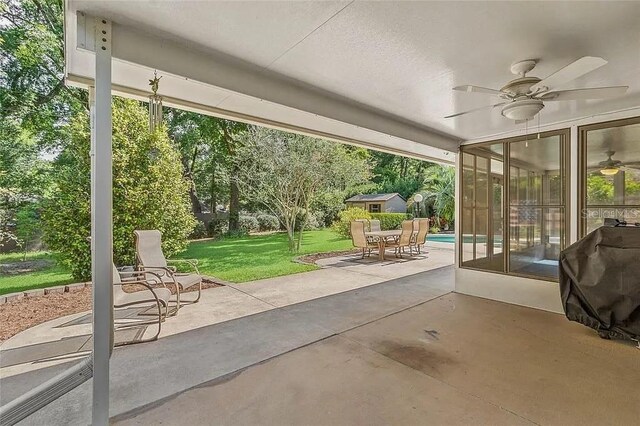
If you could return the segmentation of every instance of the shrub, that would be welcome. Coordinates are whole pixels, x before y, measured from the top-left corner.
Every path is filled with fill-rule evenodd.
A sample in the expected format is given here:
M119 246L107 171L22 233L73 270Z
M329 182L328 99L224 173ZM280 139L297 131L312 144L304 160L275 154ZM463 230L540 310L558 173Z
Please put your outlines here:
M16 215L16 234L20 246L24 254L23 260L26 260L26 255L41 234L40 221L40 213L37 204L32 203L25 206L18 211Z
M204 238L208 236L208 233L205 225L203 221L198 221L195 226L189 237L191 239L199 239Z
M219 237L228 232L228 223L227 219L221 218L214 218L209 222L207 231L209 237Z
M350 238L350 223L357 219L371 219L372 215L365 210L361 208L352 207L344 210L340 212L338 216L338 220L332 225L332 229L341 236L346 238Z
M245 234L250 232L254 232L259 230L259 223L256 217L245 215L241 215L239 218L239 230L243 231Z
M382 230L389 230L400 229L402 221L412 218L412 215L407 213L372 213L370 218L380 220L380 225Z
M440 228L437 226L432 226L429 230L430 233L435 234L439 233L440 232Z
M223 239L229 239L242 238L247 236L248 232L244 229L240 228L242 229L234 230L229 230L224 234L220 237Z
M133 264L135 260L134 229L159 229L162 233L162 247L166 255L170 256L185 249L188 243L187 238L194 228L196 221L191 212L191 205L188 193L189 185L183 176L179 153L170 140L165 128L160 128L151 134L148 129L148 113L139 102L114 97L113 106L113 251L115 264ZM70 127L70 139L57 159L53 190L43 209L45 240L51 250L59 252L63 262L69 266L75 279L88 280L91 275L91 254L89 240L91 224L90 203L90 140L89 121L86 113L80 113L72 119Z
M321 222L318 217L323 214L320 212L310 212L306 220L304 230L316 230L322 228L323 224ZM302 225L304 219L305 221L305 217L304 213L299 213L296 218L295 230L300 232Z
M273 231L278 230L280 226L280 222L276 216L264 213L261 213L255 216L258 222L260 231Z

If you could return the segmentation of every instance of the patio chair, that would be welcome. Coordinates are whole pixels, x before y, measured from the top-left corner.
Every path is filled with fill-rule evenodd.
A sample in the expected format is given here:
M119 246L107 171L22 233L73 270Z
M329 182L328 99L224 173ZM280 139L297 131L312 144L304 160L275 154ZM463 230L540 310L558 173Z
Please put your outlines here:
M371 231L381 231L381 227L380 220L374 219L373 219L369 221L370 232Z
M356 222L362 222L364 225L364 231L366 232L370 230L370 221L367 219L355 219Z
M365 235L365 224L360 220L356 220L351 222L350 227L352 242L354 246L362 249L362 258L364 258L367 251L368 251L368 256L370 256L372 250L378 248L378 242L368 239Z
M149 324L153 325L157 323L157 331L153 336L146 339L131 341L127 341L116 343L115 346L120 346L157 340L161 330L161 326L168 314L169 300L171 296L171 291L163 285L155 288L145 279L143 273L138 271L126 272L119 272L113 264L113 298L114 308L121 308L135 306L145 306L151 309L157 307L157 312L143 313L138 313L138 316L143 315L157 317L157 319L149 320L140 320L128 318L123 322L114 323L115 329L124 329ZM144 289L134 292L125 292L123 288L126 285L131 285L142 286Z
M425 245L429 227L429 219L425 218L414 220L414 225L416 224L418 225L417 234L414 234L414 238L412 242L412 246L414 246L419 254L421 253L421 246ZM415 225L414 227L414 233L415 231Z
M134 230L136 245L136 256L139 270L147 272L151 272L160 279L163 284L173 284L176 292L176 313L180 308L182 303L194 303L198 302L201 296L202 284L202 278L197 267L197 260L193 259L166 259L162 251L161 244L161 232L157 230ZM181 291L194 286L198 286L198 290L197 297L193 300L185 301L181 299ZM182 272L178 272L175 266L169 266L170 263L187 265L192 271L187 273Z
M386 243L386 247L394 248L395 253L396 257L402 258L402 254L404 250L404 248L408 247L411 255L413 254L412 249L413 224L413 220L404 220L401 225L401 234L395 241Z
M415 243L419 228L419 224L417 219L414 218L412 221L413 227L412 235L411 240L411 244L414 245L415 245Z

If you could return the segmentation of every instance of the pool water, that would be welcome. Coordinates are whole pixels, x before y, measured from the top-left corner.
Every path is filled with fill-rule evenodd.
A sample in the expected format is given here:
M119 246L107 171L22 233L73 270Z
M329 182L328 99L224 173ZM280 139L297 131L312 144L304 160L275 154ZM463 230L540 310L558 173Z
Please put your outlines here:
M455 235L453 234L428 234L427 238L427 242L431 241L433 242L454 243L455 243Z

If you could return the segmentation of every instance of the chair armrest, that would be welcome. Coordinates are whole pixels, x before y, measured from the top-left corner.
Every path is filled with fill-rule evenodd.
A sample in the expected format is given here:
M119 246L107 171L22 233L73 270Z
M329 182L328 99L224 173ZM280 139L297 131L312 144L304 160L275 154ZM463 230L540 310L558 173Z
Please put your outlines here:
M152 271L138 270L136 271L119 271L121 278L123 278L123 275L129 275L132 277L142 277L142 279L131 280L124 278L123 283L114 283L114 285L121 284L121 285L132 284L136 284L144 282L149 285L150 280L146 278L148 274L155 277L157 281L157 284L161 284L165 288L167 288L166 283L162 279L161 275ZM154 281L152 284L156 284Z
M198 265L198 259L167 259L168 264L169 263L181 263L190 265L197 275L200 275L197 265ZM176 272L175 269L174 272Z
M152 266L148 265L144 266L139 264L139 272L143 272L148 274L152 274L159 278L163 276L173 279L173 275L175 274L175 268L170 267L156 266Z

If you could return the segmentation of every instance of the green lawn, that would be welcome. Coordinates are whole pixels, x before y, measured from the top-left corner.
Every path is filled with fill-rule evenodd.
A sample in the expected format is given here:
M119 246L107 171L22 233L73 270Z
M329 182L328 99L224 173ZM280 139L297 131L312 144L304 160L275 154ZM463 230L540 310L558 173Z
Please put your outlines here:
M33 252L27 254L27 261L42 260L47 260L51 262L51 266L42 270L16 275L0 274L0 294L5 294L32 289L68 284L74 282L72 276L65 268L58 266L51 254L44 252ZM5 263L12 263L22 261L23 255L20 253L12 253L8 254L0 254L0 264Z
M181 258L193 258L199 260L198 266L201 273L205 275L211 275L232 282L243 282L285 275L317 269L316 266L297 263L292 261L295 256L288 251L287 236L283 233L269 235L251 236L242 238L213 241L194 242L189 246L188 250L180 255ZM306 231L299 255L352 249L351 239L344 239L330 230Z
M293 262L294 255L288 251L287 236L283 233L269 235L251 236L242 238L205 241L191 243L186 252L176 257L197 259L200 272L205 275L211 275L227 281L242 282L314 270L316 266ZM48 269L17 275L0 275L0 294L4 294L31 289L55 286L75 282L66 268L57 265L52 255L42 251L28 254L27 260L49 260L53 263ZM342 238L330 230L306 231L299 255L345 250L352 248L351 240ZM0 263L11 263L21 261L22 254L11 254L0 254Z

